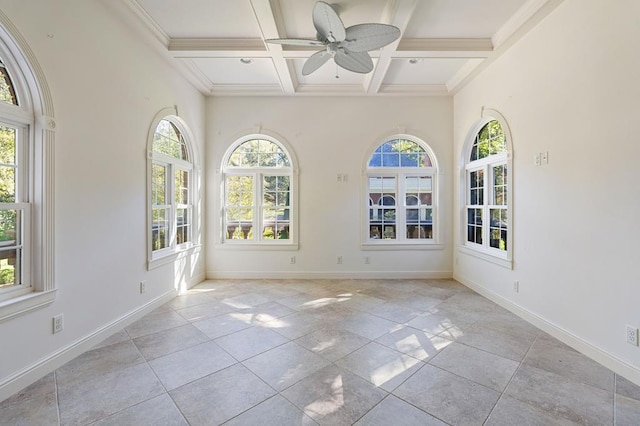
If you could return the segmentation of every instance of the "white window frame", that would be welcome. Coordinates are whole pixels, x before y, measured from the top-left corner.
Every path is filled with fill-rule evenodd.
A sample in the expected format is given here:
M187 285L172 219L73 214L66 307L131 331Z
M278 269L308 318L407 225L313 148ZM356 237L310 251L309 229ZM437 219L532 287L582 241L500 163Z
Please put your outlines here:
M238 139L230 145L223 157L219 174L220 186L220 246L225 249L298 250L298 229L297 200L298 176L297 161L292 150L284 139L280 136L262 132L249 134ZM227 176L251 176L253 180L253 218L254 239L233 239L227 238L226 210ZM262 181L265 176L286 176L290 178L289 201L289 239L266 239L262 237L263 217L262 211L265 207L263 201ZM275 144L288 156L290 167L238 167L228 166L229 160L235 149L244 143L256 139L266 140Z
M481 118L471 128L467 136L462 152L460 174L460 204L461 208L460 223L460 240L459 251L482 259L510 269L513 267L513 243L514 239L513 210L513 160L512 139L510 130L506 120L499 112L493 109L483 108ZM498 121L502 128L505 138L506 151L498 154L494 154L478 160L470 161L470 156L476 137L485 125L494 120ZM490 213L494 209L505 209L507 220L507 250L490 247L490 230L491 226ZM507 202L504 206L491 204L493 197L493 167L505 165L507 169ZM482 210L482 231L483 239L482 244L468 241L467 232L467 216L469 208L477 208ZM470 173L479 170L483 170L483 204L470 204Z
M197 163L197 152L193 143L194 138L185 122L178 116L175 108L166 108L159 112L155 117L150 127L147 146L147 244L148 270L173 262L181 255L187 254L200 247L199 218L195 206L198 201L200 172ZM154 165L165 166L166 198L168 213L168 226L169 242L168 246L157 250L153 250L153 209L158 206L153 204L152 195L152 169ZM189 161L170 156L153 150L153 138L159 123L164 120L169 121L178 129L186 145ZM175 198L175 171L187 171L189 175L188 180L188 205L177 204ZM188 220L190 224L188 241L178 244L176 236L177 228L177 209L188 208Z
M0 323L49 305L55 300L54 260L54 176L55 130L56 126L51 95L43 73L32 51L7 17L0 10L0 56L12 80L19 105L0 104L0 122L17 129L18 169L19 194L15 203L5 203L1 208L20 210L23 216L21 226L22 237L21 248L23 252L20 270L22 285L15 287L10 287L0 292Z
M438 186L440 180L438 162L436 155L428 143L414 135L404 134L395 134L378 141L368 152L363 168L363 187L361 192L364 196L363 202L362 225L361 250L381 250L398 249L423 250L444 249L441 239L439 196ZM370 234L370 225L369 206L371 201L369 195L369 181L370 177L394 177L396 181L396 218L395 222L396 230L396 239L372 238ZM406 177L430 177L432 185L432 203L430 207L432 212L432 238L407 238L405 231L399 232L406 229ZM431 167L369 167L370 158L381 145L396 139L405 139L420 145L429 157L431 162Z

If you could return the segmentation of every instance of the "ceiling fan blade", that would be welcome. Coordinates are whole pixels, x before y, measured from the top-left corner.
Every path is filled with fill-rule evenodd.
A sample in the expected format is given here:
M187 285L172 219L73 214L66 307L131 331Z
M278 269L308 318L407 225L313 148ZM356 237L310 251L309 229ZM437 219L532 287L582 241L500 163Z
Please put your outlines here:
M401 33L397 27L391 25L374 23L356 25L346 28L346 40L340 44L352 52L365 52L381 48L393 42L399 38Z
M323 42L317 40L305 39L266 39L265 42L277 44L295 45L300 46L324 46Z
M319 0L314 7L312 16L314 25L320 37L321 41L337 42L345 40L346 34L344 25L334 9L328 4Z
M371 72L373 69L373 62L370 56L367 52L354 52L344 49L339 49L334 57L335 62L340 66L350 71L365 74Z
M327 62L331 56L326 50L324 50L315 53L308 58L303 66L302 75L306 76L310 74L319 68Z

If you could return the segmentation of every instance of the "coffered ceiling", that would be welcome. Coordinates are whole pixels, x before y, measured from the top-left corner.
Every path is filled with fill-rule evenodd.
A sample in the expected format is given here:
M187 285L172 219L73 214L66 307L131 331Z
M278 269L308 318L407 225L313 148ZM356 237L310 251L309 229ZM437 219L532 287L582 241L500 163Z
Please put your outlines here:
M337 67L332 60L313 73L304 77L301 72L305 60L316 51L306 47L285 46L263 42L271 38L302 38L315 39L316 33L312 20L313 0L118 0L116 7L131 18L129 22L142 30L148 38L182 73L199 90L208 95L445 95L453 93L545 16L560 0L326 0L336 7L345 26L373 22L396 25L401 31L400 39L384 48L370 52L374 63L374 70L367 74L358 74Z

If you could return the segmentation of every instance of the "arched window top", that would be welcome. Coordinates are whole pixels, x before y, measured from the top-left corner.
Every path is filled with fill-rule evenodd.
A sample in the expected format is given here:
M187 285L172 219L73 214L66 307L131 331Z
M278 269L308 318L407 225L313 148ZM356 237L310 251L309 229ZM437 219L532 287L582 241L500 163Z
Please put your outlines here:
M507 152L507 145L506 136L502 126L498 120L493 119L484 125L476 135L472 145L469 160L470 162L486 158L486 157Z
M175 124L167 119L163 119L158 123L153 136L153 146L152 148L154 152L163 154L168 156L190 162L188 146L182 134Z
M422 145L415 141L403 138L397 138L388 141L378 146L371 156L368 164L369 168L386 167L432 167L433 163L427 151Z
M6 103L13 105L18 105L18 102L13 82L10 77L8 72L2 60L0 60L0 101Z
M225 166L231 168L291 168L291 161L289 155L284 148L274 141L264 138L252 138L239 143L231 152L226 162Z

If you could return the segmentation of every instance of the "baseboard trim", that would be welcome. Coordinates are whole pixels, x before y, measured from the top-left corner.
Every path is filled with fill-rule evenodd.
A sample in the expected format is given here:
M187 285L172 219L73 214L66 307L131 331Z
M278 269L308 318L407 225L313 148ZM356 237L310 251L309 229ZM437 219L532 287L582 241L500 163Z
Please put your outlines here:
M454 279L485 297L534 325L554 337L616 373L640 386L640 370L627 362L612 355L601 348L586 341L572 333L538 315L487 289L481 285L466 277L454 273Z
M451 279L453 275L452 271L290 271L207 271L206 275L207 279Z
M0 401L2 401L48 374L96 345L116 332L129 325L170 300L177 295L176 290L172 289L130 312L96 330L90 334L58 350L44 358L9 377L0 383Z

